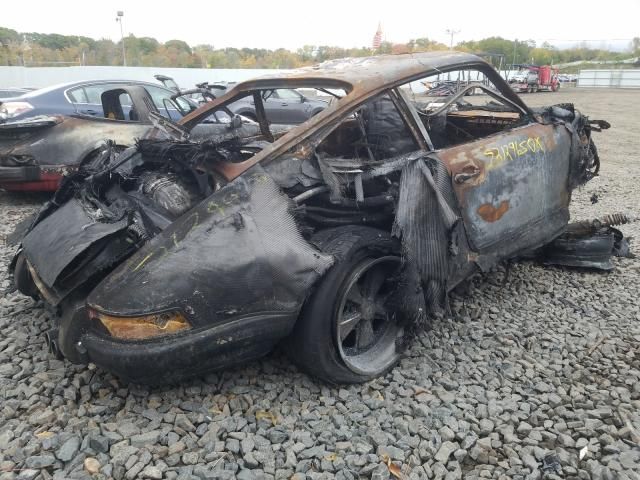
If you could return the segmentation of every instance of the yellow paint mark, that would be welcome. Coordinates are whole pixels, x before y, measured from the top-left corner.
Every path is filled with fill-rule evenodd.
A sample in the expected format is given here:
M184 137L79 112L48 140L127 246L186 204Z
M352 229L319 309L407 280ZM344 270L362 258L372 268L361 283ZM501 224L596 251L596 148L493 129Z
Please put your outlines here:
M233 192L231 193L229 193L225 199L225 204L229 205L239 197L237 193Z
M259 183L265 183L268 179L269 178L265 175L263 174L259 174L254 177L256 182Z
M504 159L505 157L505 161L507 158L511 161L513 161L513 158L509 150L509 146L508 145L504 145L501 147L503 154Z
M193 223L189 230L188 230L187 234L189 233L196 228L199 224L199 214L198 212L194 212L191 217L193 218Z
M518 156L521 156L527 153L526 141L523 141L518 144L517 152Z
M490 159L486 167L487 171L492 170L499 167L506 162L514 160L529 153L545 152L546 149L540 137L529 137L529 138L518 143L514 141L497 147L488 148L484 151L484 155Z
M155 253L151 252L134 268L134 272L141 268L154 254Z
M224 208L216 203L212 202L209 202L207 206L207 210L209 214L210 213L219 212L220 214L224 214Z

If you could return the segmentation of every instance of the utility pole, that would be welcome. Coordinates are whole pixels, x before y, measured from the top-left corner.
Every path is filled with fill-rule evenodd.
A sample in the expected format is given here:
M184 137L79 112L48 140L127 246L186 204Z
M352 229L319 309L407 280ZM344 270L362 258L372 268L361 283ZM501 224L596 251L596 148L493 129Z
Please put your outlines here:
M514 46L513 55L512 64L508 77L510 77L511 71L512 73L515 69L516 58L517 48L517 41L518 43L517 37L514 41ZM509 80L509 78L506 79Z
M121 34L122 52L123 58L123 66L127 67L126 66L126 55L124 39L123 30L123 18L124 12L122 11L117 11L116 23L117 22L119 22L120 26Z

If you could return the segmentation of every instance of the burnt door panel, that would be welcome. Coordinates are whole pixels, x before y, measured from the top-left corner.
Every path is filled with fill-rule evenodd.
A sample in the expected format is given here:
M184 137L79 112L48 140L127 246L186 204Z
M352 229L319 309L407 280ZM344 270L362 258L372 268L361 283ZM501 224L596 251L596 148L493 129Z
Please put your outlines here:
M515 129L438 152L439 157L449 166L467 231L473 248L480 253L495 254L499 257L505 257L524 250L538 247L548 242L563 230L569 219L569 169L570 135L563 126L530 124Z

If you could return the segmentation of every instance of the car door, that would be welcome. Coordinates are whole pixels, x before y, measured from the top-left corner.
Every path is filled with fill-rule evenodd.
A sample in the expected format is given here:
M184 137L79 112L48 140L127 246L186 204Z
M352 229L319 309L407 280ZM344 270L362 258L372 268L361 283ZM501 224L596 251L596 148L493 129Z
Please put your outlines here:
M569 199L570 135L564 127L550 124L545 125L532 121L527 124L453 147L440 150L436 154L449 168L467 233L473 248L479 253L495 255L499 258L507 257L521 251L541 246L563 230L569 219Z
M77 113L103 118L105 116L102 104L102 95L105 91L120 87L123 84L113 83L100 83L91 83L74 88L67 91L67 96L73 104ZM131 106L130 102L123 102L122 107L124 114L128 117Z
M144 85L146 89L152 97L154 103L160 114L174 121L178 121L187 113L191 110L191 106L188 101L181 97L174 99L171 98L175 92L159 87L148 85ZM177 107L179 106L184 112L184 113Z
M101 117L103 116L103 111L101 102L97 103L91 103L88 97L84 86L78 86L67 91L66 96L73 105L75 112L86 115ZM90 91L94 97L96 92ZM97 96L98 100L100 97L98 94Z
M278 89L266 92L264 104L268 120L273 123L288 124L296 124L304 122L308 117L305 113L303 98L299 93L291 89Z
M282 120L285 116L284 109L286 105L282 105L282 103L276 90L269 90L262 93L263 103L266 116L269 123L283 123ZM254 104L253 99L251 99L252 107Z

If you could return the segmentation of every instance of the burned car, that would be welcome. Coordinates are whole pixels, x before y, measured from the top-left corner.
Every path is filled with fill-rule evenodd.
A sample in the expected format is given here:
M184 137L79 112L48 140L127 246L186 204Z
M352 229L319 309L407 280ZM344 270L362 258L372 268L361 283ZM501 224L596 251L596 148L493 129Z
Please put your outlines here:
M281 343L293 360L307 372L334 383L364 382L393 368L419 327L446 306L448 292L475 272L486 271L501 261L536 251L563 234L568 226L571 191L597 174L599 158L590 134L607 126L606 122L589 120L569 104L533 110L526 106L491 66L476 56L455 51L339 60L240 83L224 95L188 114L176 126L169 121L152 129L132 147L118 154L109 145L94 159L64 181L52 200L14 236L18 249L11 266L16 287L24 294L42 298L59 313L58 324L47 335L51 350L77 363L92 362L134 382L164 382L257 358ZM281 88L317 89L335 96L335 101L304 124L276 132L266 119L262 92ZM197 140L191 134L205 118L248 96L255 101L259 131L255 136L240 135L234 129ZM412 96L411 83L454 70L472 70L483 74L486 81L470 84L446 99Z

